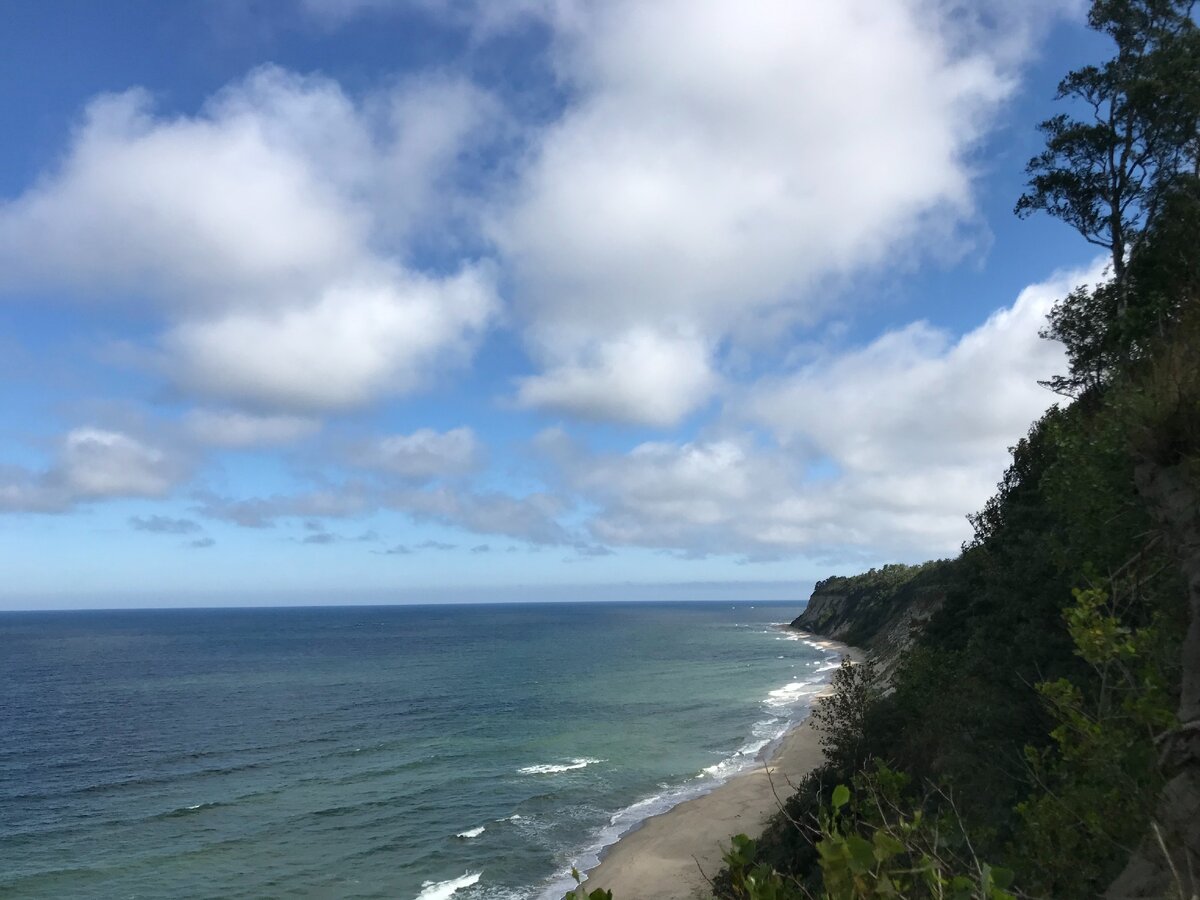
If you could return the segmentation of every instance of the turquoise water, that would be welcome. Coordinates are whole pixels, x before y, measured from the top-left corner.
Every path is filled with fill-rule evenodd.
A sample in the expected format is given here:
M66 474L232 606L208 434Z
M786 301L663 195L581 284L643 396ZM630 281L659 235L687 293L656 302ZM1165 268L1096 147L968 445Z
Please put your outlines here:
M752 764L774 738L806 713L808 700L836 662L832 655L778 628L799 606L671 603L382 607L0 614L0 895L7 897L321 897L479 900L560 896L571 864L585 868L624 830Z

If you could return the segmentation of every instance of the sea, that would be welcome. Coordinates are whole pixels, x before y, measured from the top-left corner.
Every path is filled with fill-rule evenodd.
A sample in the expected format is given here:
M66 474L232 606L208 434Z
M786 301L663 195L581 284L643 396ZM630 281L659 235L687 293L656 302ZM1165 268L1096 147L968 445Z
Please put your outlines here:
M0 897L9 898L397 898L407 900L497 900L562 898L572 865L586 871L623 832L754 765L801 719L838 662L838 654L782 627L803 605L670 602L108 611L0 613Z

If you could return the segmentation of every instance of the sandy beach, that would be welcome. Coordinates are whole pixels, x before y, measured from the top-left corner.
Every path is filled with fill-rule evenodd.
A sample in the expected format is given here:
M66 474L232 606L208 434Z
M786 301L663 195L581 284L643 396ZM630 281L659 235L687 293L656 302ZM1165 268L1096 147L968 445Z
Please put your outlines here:
M722 784L710 793L685 802L663 814L649 819L639 828L621 837L608 851L599 865L588 872L587 889L612 889L615 900L641 900L652 896L658 900L693 900L712 897L705 876L712 878L722 867L722 856L732 836L742 832L755 837L792 791L787 782L795 784L823 761L812 720L806 720L785 736L771 760ZM863 655L852 648L834 645L857 662Z

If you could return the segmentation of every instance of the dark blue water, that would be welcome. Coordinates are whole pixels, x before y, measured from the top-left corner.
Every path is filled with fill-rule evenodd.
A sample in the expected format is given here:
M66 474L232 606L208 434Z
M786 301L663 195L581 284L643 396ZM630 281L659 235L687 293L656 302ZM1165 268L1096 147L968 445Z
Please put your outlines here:
M795 605L635 604L208 610L0 614L0 895L7 897L269 897L506 898L554 895L572 863L585 867L624 829L750 764L766 744L804 714L815 685L828 676L830 655L772 626L793 616Z

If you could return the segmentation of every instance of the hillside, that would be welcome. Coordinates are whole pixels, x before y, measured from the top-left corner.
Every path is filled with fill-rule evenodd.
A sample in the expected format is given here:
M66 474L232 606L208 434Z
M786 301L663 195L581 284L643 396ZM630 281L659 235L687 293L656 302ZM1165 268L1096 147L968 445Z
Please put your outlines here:
M874 663L877 676L886 682L890 680L903 656L934 613L942 607L953 571L953 562L942 560L911 566L892 564L860 575L848 577L835 576L817 583L803 613L790 623L792 627L868 650Z

